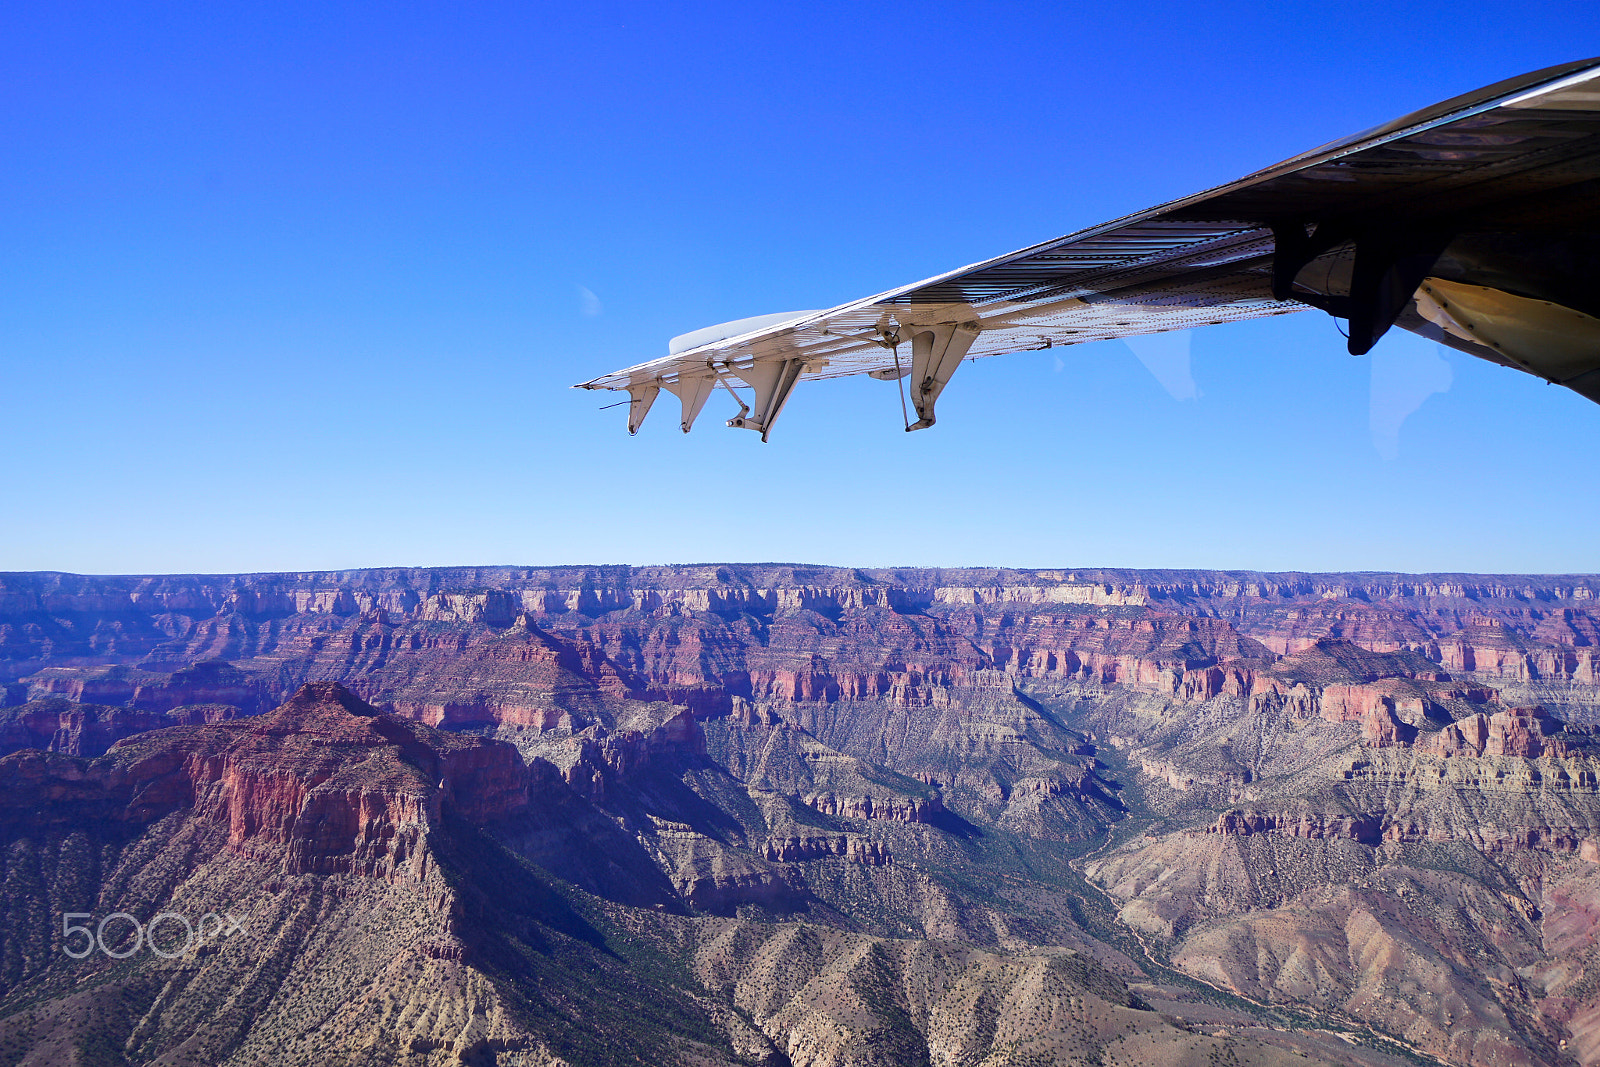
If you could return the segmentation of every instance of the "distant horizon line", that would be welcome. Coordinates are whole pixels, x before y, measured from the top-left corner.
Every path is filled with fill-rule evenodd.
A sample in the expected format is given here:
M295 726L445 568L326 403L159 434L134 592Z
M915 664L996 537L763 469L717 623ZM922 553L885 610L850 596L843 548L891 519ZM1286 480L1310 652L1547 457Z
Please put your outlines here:
M1352 570L1267 570L1244 568L1185 566L1071 566L1055 565L1027 566L969 564L955 565L929 564L872 565L778 561L721 561L670 563L436 564L402 564L367 566L302 568L264 570L111 572L46 569L24 570L0 570L0 578L54 576L80 578L220 578L273 576L294 577L395 572L504 571L615 571L686 570L704 568L771 568L871 572L912 571L983 571L1052 576L1057 581L1067 581L1066 575L1113 574L1200 574L1275 577L1409 577L1583 579L1600 579L1600 572L1462 571Z

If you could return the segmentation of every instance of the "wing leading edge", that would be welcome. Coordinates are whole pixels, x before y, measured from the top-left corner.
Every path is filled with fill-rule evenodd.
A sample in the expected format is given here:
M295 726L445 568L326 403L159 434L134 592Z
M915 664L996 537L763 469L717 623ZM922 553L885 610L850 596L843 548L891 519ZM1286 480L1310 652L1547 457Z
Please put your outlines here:
M1317 307L1349 322L1349 352L1362 355L1396 325L1495 363L1536 375L1600 403L1600 59L1570 63L1491 85L1193 196L834 308L740 320L673 338L666 357L600 376L576 387L627 391L629 433L636 432L663 388L681 400L681 428L688 433L712 392L723 387L740 407L727 424L768 435L797 382L859 374L905 383L916 418L907 417L908 431L934 425L936 401L964 359L1196 327Z

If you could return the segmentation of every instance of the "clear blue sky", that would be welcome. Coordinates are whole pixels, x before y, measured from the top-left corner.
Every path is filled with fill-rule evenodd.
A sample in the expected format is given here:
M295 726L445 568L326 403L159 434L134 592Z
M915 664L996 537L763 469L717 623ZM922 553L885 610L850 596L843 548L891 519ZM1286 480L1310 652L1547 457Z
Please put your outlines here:
M771 560L887 564L1533 571L1600 571L1600 408L1564 390L1430 346L1353 360L1328 317L1313 312L1194 333L1190 368L1199 396L1179 401L1121 342L983 360L961 368L930 431L905 435L893 387L860 378L800 387L769 443L721 425L727 398L713 400L692 436L679 433L671 397L632 440L606 398L566 388L594 374L664 354L668 336L743 315L832 305L1192 192L1481 84L1600 51L1600 5L1577 3L1351 3L632 5L80 4L15 0L0 10L0 366L5 416L0 568L101 572L238 571L393 565Z

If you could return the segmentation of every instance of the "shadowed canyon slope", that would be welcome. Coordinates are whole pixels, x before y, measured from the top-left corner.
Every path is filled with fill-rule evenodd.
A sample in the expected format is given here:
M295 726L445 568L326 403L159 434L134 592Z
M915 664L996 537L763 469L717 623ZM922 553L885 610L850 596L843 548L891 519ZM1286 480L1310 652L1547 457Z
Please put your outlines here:
M0 941L0 1063L152 1062L970 1064L1097 1063L1600 1063L1600 578L1562 577L844 569L771 565L493 568L158 578L0 575L0 805L7 919ZM239 932L163 953L67 955L61 915L249 915ZM134 931L121 919L104 933L115 952Z

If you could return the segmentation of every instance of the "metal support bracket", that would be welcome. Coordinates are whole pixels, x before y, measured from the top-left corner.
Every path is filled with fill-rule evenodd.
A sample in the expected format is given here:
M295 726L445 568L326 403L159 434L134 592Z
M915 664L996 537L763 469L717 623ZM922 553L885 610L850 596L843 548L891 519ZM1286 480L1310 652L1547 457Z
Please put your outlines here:
M659 393L660 387L656 381L629 385L628 390L630 398L628 409L628 431L630 435L635 435L648 414L650 409Z
M678 381L666 384L665 387L679 398L682 407L681 426L682 432L689 433L695 421L714 388L717 379L713 377L687 378L680 377Z
M805 359L793 358L780 361L760 361L745 369L729 368L730 372L751 387L755 393L753 409L743 409L740 414L726 423L729 427L750 429L760 433L763 443L767 441L773 425L781 412L794 386L805 369Z
M931 427L935 422L934 406L939 396L981 332L981 327L975 322L943 324L914 333L910 337L913 350L910 379L913 405L920 419L907 427L908 431Z

